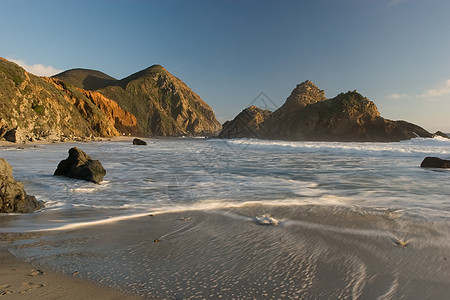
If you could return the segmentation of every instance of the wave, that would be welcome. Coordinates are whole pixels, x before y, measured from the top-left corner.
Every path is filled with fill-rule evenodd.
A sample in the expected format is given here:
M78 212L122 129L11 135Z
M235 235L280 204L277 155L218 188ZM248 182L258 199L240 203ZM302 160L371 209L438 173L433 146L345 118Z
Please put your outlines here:
M255 139L240 139L224 140L232 147L250 147L250 149L265 148L273 150L293 150L297 149L310 150L330 150L334 151L339 150L347 152L356 151L362 151L374 153L379 152L421 153L432 153L446 155L450 154L450 139L446 139L441 137L436 137L434 138L416 138L409 140L397 142L382 143L378 142L320 142L298 141L263 140Z

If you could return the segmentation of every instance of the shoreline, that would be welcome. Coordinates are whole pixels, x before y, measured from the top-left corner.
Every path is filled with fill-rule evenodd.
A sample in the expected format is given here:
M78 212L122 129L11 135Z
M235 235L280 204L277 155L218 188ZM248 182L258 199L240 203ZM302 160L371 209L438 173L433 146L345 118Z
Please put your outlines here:
M0 140L0 148L24 148L26 149L41 145L61 144L74 143L84 143L107 142L105 141L114 142L128 142L132 143L133 139L150 140L164 139L177 138L182 138L180 137L169 137L151 136L147 137L137 136L117 136L115 137L96 137L92 139L81 139L83 138L61 141L55 141L43 140L29 141L22 143L16 143L3 140ZM206 138L205 136L200 138Z
M76 273L72 276L54 271L48 268L35 265L15 256L8 251L8 245L0 245L0 272L1 276L0 287L0 295L1 299L78 299L82 300L87 299L141 299L143 298L107 287L99 285L93 282L82 279L76 277ZM102 138L91 140L71 140L54 142L45 140L22 143L16 143L5 141L0 141L0 149L5 148L9 149L14 148L27 149L43 145L70 143L86 143L106 141L120 142L125 141L131 141L135 137L128 136L120 137Z
M258 298L267 297L277 298L314 297L320 295L326 298L375 298L409 296L442 298L450 292L446 279L450 276L448 267L449 224L434 218L426 219L417 218L414 206L403 205L390 201L385 206L378 201L360 202L367 193L357 193L358 199L351 194L323 194L320 184L330 180L314 181L310 178L295 181L290 177L280 182L301 192L303 198L317 202L310 205L264 205L259 197L253 204L236 207L214 208L173 212L148 212L137 218L130 218L83 227L69 226L57 232L50 230L44 234L16 235L0 235L0 251L3 245L22 262L30 261L19 274L15 266L1 271L11 281L18 273L21 277L15 286L15 293L6 294L13 285L1 279L0 286L4 297L27 299L41 298L72 298L80 293L68 291L72 280L80 280L101 288L125 291L144 297L177 298ZM163 159L164 167L155 167L151 173L144 167L136 177L140 188L143 182L163 193L167 193L167 183L181 168L169 168ZM102 150L104 143L113 154L115 141L131 144L132 136L113 138L100 144L71 141L57 143L58 152L74 146ZM123 166L135 165L141 155L128 157L130 147L116 144L125 150L126 161L110 173L120 188ZM97 207L73 215L69 209L54 213L55 220L84 217L96 211ZM26 161L27 153L41 154L46 151L10 150L9 157ZM48 285L35 281L53 273L70 281L68 285L51 280ZM67 294L55 296L51 292L41 296L26 296L44 289L61 291ZM159 148L155 145L156 154L148 159L148 166L153 166L161 150L167 148L166 144ZM170 207L181 202L185 194L173 193ZM266 181L256 177L244 177L261 183L254 186L264 190ZM82 184L80 191L90 199L96 198ZM230 198L242 201L247 194L230 193ZM150 195L137 188L134 197L145 198ZM48 216L36 214L38 221L54 220ZM13 221L5 219L5 227L18 228ZM42 275L30 268L46 266ZM354 162L352 151L343 162ZM38 164L32 173L37 175L43 168ZM10 256L6 255L0 257L3 262L10 262ZM410 167L416 159L416 154L405 165ZM299 159L299 166L312 166ZM445 197L445 190L438 190L437 195ZM397 192L393 195L404 198L406 194ZM211 200L219 188L210 192ZM350 199L341 203L341 196ZM50 159L54 166L53 157L41 156ZM203 171L201 166L192 171ZM167 179L159 174L170 174ZM421 204L421 198L412 198ZM233 185L235 180L224 182ZM90 298L89 294L79 297Z
M39 267L16 257L7 251L6 246L0 246L0 272L1 276L0 289L0 295L1 299L78 299L82 300L87 299L127 299L140 299L142 298L132 295L93 283L76 277L76 273L72 276L53 271L44 267Z
M54 298L71 297L105 299L139 299L138 296L123 296L114 289L127 291L145 298L262 298L290 298L321 295L332 297L338 294L372 299L389 294L394 297L405 294L411 296L417 294L440 299L450 291L444 280L449 274L446 268L449 243L446 241L448 224L444 223L437 227L392 211L355 211L349 208L311 205L294 207L290 206L249 205L237 208L186 211L155 214L82 228L27 236L12 236L10 248L15 255L32 259L32 264L14 258L11 265L4 264L8 255L0 254L0 273L15 281L16 286L21 287L29 283L43 284L46 274L49 281L42 288L32 284L25 295L30 295L29 299L49 296ZM43 276L30 276L33 269L41 265L49 267L37 269L45 272ZM22 266L18 277L15 265ZM392 266L384 270L379 266ZM428 228L417 232L416 228ZM76 272L76 276L64 275ZM277 223L266 223L273 219ZM357 288L357 294L351 293Z
M61 144L74 143L84 143L101 142L108 141L115 142L119 142L132 141L134 138L147 139L149 138L145 138L134 136L119 136L115 137L101 137L90 140L90 139L83 140L81 139L76 140L56 141L41 140L37 141L29 141L25 143L17 143L6 141L0 141L0 148L26 148L26 149L41 145Z

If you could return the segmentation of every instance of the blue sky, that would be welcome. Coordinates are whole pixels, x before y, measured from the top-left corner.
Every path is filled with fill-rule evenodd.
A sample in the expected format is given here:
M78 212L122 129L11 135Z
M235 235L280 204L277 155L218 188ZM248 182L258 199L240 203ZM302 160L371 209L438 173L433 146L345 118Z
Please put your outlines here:
M155 64L161 64L170 72L181 79L205 100L213 109L221 122L232 118L251 103L262 91L277 105L281 105L296 85L310 79L331 98L342 92L356 90L375 102L382 116L396 120L407 120L422 126L429 131L443 130L450 133L450 0L379 0L241 1L172 1L116 0L100 1L0 0L0 24L2 31L0 42L0 56L17 61L35 74L42 75L79 67L100 70L119 79Z

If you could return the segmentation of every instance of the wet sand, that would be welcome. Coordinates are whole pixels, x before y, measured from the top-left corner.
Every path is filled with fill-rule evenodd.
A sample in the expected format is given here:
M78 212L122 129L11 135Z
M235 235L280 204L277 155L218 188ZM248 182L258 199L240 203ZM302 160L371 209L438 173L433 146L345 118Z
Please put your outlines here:
M0 249L0 299L98 299L139 299L138 297L129 295L79 279L76 273L72 276L55 272L45 268L35 266L13 256L4 249Z
M406 216L401 211L379 210L366 210L328 206L279 206L246 205L234 208L153 214L142 217L55 232L42 233L32 237L24 237L12 243L9 249L17 256L30 258L36 265L42 265L69 275L76 270L79 278L148 298L169 299L187 298L198 299L234 298L239 299L279 299L283 298L324 299L332 298L393 299L404 297L410 299L445 299L450 292L449 237L449 224L424 221ZM256 216L268 215L278 220L278 225L260 225Z
M84 280L80 279L76 270L74 270L73 275L56 272L44 267L38 267L21 259L15 257L7 251L7 246L0 246L0 299L104 299L142 299L139 297L128 294ZM0 150L2 147L15 148L29 148L53 143L49 141L38 141L23 143L13 143L5 141L0 141ZM114 137L111 141L132 141L133 137ZM68 143L77 141L67 141ZM0 241L2 240L0 235Z

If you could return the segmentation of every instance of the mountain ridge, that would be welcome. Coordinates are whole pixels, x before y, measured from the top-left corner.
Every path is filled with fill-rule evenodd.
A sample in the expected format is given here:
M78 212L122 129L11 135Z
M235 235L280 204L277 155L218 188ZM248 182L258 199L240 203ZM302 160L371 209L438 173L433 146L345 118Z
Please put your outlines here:
M50 77L54 78L58 78L59 80L67 82L79 88L87 90L95 90L117 81L117 79L109 75L98 70L89 69L83 68L76 68L67 70Z
M108 78L97 78L91 81L99 84L86 85L84 84L90 76L94 76L95 70L84 70L84 76L83 80L73 74L78 71L69 70L52 77L61 79L63 73L67 82L81 88L89 88L118 103L120 107L136 116L140 129L145 135L166 136L193 135L211 135L220 131L221 125L216 119L212 108L195 93L182 81L170 73L160 65L153 65L147 68L132 74L122 79L118 80L101 72L102 77L108 76Z

